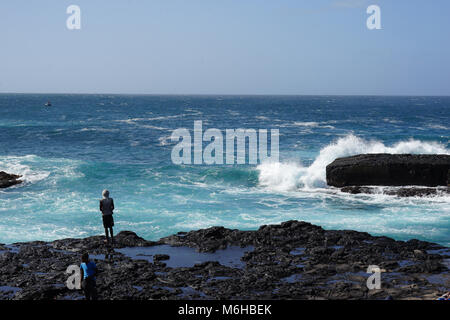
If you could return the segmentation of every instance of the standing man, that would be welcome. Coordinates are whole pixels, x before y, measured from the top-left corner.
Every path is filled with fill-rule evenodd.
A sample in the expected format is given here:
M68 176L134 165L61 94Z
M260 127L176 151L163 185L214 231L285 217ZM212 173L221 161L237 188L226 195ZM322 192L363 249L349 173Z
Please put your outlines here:
M105 229L105 233L106 237L105 243L109 243L111 237L111 243L114 244L113 230L114 222L113 217L114 203L113 199L109 197L109 191L105 189L102 193L103 198L100 202L100 210L102 213L103 225ZM109 237L108 233L108 229L109 229L110 237Z

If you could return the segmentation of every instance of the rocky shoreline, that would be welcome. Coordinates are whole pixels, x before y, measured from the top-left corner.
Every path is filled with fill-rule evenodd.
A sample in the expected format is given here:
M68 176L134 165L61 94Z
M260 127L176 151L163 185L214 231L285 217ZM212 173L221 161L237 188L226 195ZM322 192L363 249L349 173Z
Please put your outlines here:
M114 249L105 245L103 236L95 236L82 239L65 239L48 242L39 241L0 245L0 299L40 299L75 300L83 298L81 290L70 290L65 286L68 276L65 272L68 266L79 263L81 252L88 251L100 270L97 281L99 299L134 299L138 300L155 299L384 299L389 296L395 299L435 299L450 289L450 248L419 240L398 241L385 237L375 237L365 233L348 230L327 230L305 222L288 221L277 225L261 226L257 231L244 231L215 227L186 233L182 232L153 242L141 238L131 231L122 231L117 235ZM368 290L366 280L371 274L366 273L368 265L378 265L381 270L381 289Z

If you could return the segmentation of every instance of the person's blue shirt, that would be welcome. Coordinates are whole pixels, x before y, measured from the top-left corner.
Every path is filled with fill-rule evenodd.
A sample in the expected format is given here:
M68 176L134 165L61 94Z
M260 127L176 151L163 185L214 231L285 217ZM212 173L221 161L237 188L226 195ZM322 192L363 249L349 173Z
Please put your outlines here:
M96 266L96 265L93 261L89 261L87 264L83 262L83 263L80 264L80 269L82 269L84 274L84 279L95 274ZM93 280L95 280L95 277L92 277Z

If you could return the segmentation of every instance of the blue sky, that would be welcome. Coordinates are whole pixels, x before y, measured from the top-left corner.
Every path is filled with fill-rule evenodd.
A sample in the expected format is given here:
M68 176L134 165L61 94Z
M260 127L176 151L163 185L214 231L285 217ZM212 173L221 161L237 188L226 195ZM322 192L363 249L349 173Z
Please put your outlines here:
M119 0L115 1L97 0L18 0L0 2L0 92L73 93L221 94L311 94L450 95L450 0L426 0L274 0L270 1L254 0ZM66 28L66 9L71 3L81 7L81 30L71 31ZM380 5L382 30L367 30L366 25L366 8L371 4Z

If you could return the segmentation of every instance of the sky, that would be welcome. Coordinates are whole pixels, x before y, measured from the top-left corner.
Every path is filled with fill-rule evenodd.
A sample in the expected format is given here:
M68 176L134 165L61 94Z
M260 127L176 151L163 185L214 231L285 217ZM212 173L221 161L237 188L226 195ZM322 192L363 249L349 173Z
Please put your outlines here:
M308 95L450 95L450 0L269 0L114 0L16 0L0 2L0 92L61 93L196 94L285 94ZM66 28L67 7L74 4L81 8L81 30L70 30ZM381 10L381 30L369 30L366 25L368 5L377 4Z

